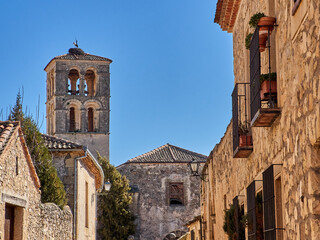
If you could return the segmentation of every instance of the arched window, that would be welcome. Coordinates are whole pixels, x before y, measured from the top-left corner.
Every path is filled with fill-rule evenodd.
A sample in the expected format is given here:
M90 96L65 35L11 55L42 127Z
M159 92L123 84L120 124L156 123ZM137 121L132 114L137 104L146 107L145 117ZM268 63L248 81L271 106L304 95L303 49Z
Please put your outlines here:
M80 76L78 71L75 69L71 69L73 70L70 70L68 77L69 78L68 93L72 95L76 95L79 94L79 76Z
M87 70L85 76L86 83L87 87L87 90L85 92L87 96L94 96L95 92L95 75L93 71L91 70Z
M70 132L74 132L76 130L75 115L75 109L76 108L72 107L70 109L69 115L70 113L69 119L70 123L69 126L69 130Z
M88 132L93 132L94 130L94 117L93 108L89 107L91 108L88 108Z

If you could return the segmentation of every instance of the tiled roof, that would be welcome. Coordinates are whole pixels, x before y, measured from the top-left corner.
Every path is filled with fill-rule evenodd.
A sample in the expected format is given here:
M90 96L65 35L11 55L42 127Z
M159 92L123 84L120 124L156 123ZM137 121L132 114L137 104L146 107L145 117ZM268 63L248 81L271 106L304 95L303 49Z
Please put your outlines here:
M84 55L79 55L71 54L67 53L69 54L66 54L54 57L53 59L73 60L81 60L98 61L108 61L112 62L113 61L107 58L94 55L93 55L86 53L82 54Z
M2 154L12 136L15 136L13 132L17 132L18 135L21 142L21 145L25 155L27 163L29 167L30 173L37 188L39 189L40 187L40 181L38 177L32 160L26 143L24 137L23 133L21 129L20 124L18 121L0 121L0 155Z
M4 121L0 121L0 154L1 154L10 138L15 129L19 124L19 122Z
M222 29L228 32L232 32L233 30L234 25L238 12L240 6L241 0L218 0L216 7L216 12L214 22L219 24Z
M103 61L111 63L112 61L111 59L103 57L90 54L83 52L83 50L79 48L71 48L67 54L62 55L54 57L46 66L44 69L46 69L50 63L54 60L79 60L96 61Z
M44 139L45 143L45 144L49 150L60 149L83 149L83 146L73 142L63 139L59 138L44 134L42 134L42 138Z
M151 151L136 157L129 160L125 163L180 163L184 162L187 163L193 160L193 159L202 162L206 162L207 156L197 153L181 148L168 144L162 146Z
M42 134L42 138L44 139L45 144L49 150L49 151L70 150L74 151L75 150L83 150L83 153L82 159L84 163L93 174L94 175L96 180L95 184L97 190L100 189L103 184L104 179L104 175L103 171L101 167L95 158L90 152L87 148L82 145L75 143L71 141L56 137L44 134ZM87 154L84 153L87 151Z

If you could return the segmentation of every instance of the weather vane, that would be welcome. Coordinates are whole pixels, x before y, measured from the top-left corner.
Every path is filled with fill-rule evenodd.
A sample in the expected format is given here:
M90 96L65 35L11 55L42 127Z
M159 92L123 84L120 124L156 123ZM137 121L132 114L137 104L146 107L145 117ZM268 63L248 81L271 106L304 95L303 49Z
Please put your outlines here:
M77 38L75 42L73 42L73 44L77 49L78 47L78 45Z

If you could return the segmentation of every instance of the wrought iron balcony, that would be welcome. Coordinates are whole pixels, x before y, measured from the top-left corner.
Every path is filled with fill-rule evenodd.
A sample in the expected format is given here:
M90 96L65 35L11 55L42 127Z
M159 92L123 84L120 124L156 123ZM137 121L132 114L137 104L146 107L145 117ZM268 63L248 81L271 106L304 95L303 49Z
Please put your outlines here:
M233 158L245 158L249 156L253 150L252 141L252 136L249 119L249 104L248 106L249 98L249 83L237 83L233 91L232 96L232 107L233 141Z
M277 91L276 74L271 72L271 66L270 51L271 47L270 42L270 36L273 26L270 26L263 37L260 31L260 37L259 32L260 27L258 26L255 31L252 38L250 48L250 89L251 111L251 126L256 127L267 127L272 125L276 118L280 115L281 111L278 107L277 95ZM261 67L260 52L264 51L265 43L268 50L268 73L261 75Z

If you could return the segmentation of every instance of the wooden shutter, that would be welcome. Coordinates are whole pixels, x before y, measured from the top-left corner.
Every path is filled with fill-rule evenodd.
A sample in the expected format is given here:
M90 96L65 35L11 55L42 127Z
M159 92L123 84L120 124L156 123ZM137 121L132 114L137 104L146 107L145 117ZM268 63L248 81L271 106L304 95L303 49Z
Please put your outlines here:
M256 240L257 238L257 231L256 212L255 193L255 181L254 181L248 186L247 191L247 206L248 224L248 240Z
M274 174L273 165L271 165L267 170L263 172L263 199L264 221L264 234L265 240L275 240L276 238L276 234L275 213L275 205L274 184Z
M261 107L260 90L260 76L261 72L260 65L260 61L259 40L259 28L257 27L252 37L250 48L250 89L251 111L251 119L252 121L257 112L260 108Z
M235 151L239 145L239 137L238 120L239 119L238 114L239 109L238 102L238 84L236 84L232 94L232 117L233 135L233 149L234 153Z

